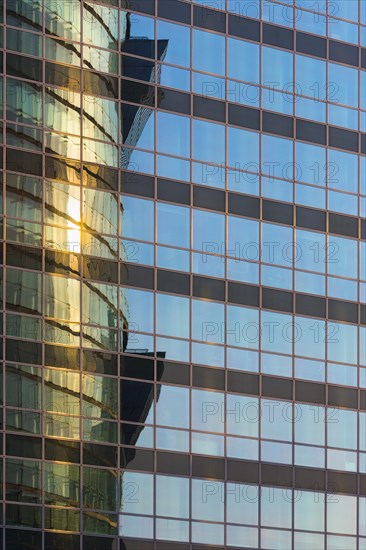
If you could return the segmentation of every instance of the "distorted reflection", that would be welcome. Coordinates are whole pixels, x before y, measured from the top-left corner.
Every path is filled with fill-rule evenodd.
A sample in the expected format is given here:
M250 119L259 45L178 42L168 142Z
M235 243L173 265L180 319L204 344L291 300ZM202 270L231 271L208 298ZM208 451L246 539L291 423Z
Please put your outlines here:
M69 0L65 2L61 0L45 0L45 26L48 33L68 39L80 41L81 35L81 4L79 0Z
M46 181L45 186L45 222L52 225L47 225L45 229L45 238L46 242L57 247L75 252L80 252L81 244L81 231L80 227L81 215L80 188L79 187L52 181ZM60 227L66 228L60 232Z

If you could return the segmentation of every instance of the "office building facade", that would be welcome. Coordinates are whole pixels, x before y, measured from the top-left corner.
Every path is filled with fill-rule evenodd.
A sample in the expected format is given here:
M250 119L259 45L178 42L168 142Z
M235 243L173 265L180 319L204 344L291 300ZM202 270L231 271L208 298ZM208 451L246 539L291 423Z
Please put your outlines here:
M1 248L2 470L1 547L7 550L195 550L231 548L297 550L366 550L366 2L362 0L194 0L4 0L0 1L2 154Z

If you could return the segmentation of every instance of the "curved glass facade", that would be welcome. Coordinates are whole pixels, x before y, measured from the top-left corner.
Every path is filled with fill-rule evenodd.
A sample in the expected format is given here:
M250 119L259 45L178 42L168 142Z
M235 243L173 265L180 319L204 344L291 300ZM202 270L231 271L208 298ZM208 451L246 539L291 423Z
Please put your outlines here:
M273 550L366 550L366 2L362 0L216 0L109 0L0 0L1 87L1 282L2 438L2 548L9 550L190 550L235 548Z

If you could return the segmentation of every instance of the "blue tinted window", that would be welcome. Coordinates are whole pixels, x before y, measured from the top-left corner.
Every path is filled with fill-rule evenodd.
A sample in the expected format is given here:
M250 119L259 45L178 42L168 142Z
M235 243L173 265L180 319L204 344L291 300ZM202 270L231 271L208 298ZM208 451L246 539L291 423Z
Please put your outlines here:
M263 47L262 52L263 59L262 62L262 84L268 87L285 90L291 92L293 91L293 53L287 52L277 49L267 47Z
M358 44L358 26L354 24L330 18L329 21L329 36L338 40L351 43Z
M359 5L360 5L360 11L361 15L360 20L363 25L366 25L366 4L361 2Z
M257 352L236 348L227 347L227 368L232 369L246 371L255 372L259 372L259 358Z
M323 273L325 272L326 262L326 242L324 234L296 229L296 241L298 254L296 258L296 268Z
M336 105L332 105L330 104L328 108L329 120L330 124L356 130L358 129L358 111L356 110L350 109Z
M219 164L225 164L225 126L195 119L192 121L193 143L193 156L195 159Z
M295 105L296 107L296 115L302 118L319 122L326 122L326 109L327 105L324 103L303 97L297 96Z
M326 207L326 191L322 189L305 185L297 184L296 187L296 203L300 205L309 206L325 209Z
M295 364L295 374L296 378L308 380L312 380L318 382L325 382L326 377L325 374L325 363L318 361L303 359L296 359ZM313 326L312 330L317 329L317 327ZM301 334L299 329L299 338Z
M224 323L224 313L225 309L223 304L200 300L192 300L192 318L191 337L195 340L207 342L224 343L224 339L221 328Z
M214 97L218 99L225 100L225 79L204 74L195 72L193 72L193 92L204 96L208 98Z
M292 267L294 256L294 240L292 228L273 224L262 223L262 261L271 264L283 265L286 267Z
M337 495L337 500L331 504L328 502L327 509L327 527L330 532L337 533L341 533L351 535L355 535L357 531L357 497L345 495ZM328 535L327 539L331 547L336 548L346 548L346 544L350 549L349 540L347 537L337 537ZM353 545L353 540L351 544Z
M293 177L294 166L293 159L293 141L271 136L262 135L262 172L274 178L292 179Z
M356 193L358 192L358 155L347 153L329 148L328 155L328 183L329 187Z
M128 304L128 320L129 326L133 332L147 332L152 333L154 330L154 298L153 293L138 290L123 288L121 291L121 298L122 302L125 300Z
M317 319L311 319L303 317L295 317L295 353L300 356L321 359L325 359L325 340L326 333L325 331L326 327L325 322Z
M311 405L306 405L298 403L295 406L296 421L295 424L295 441L299 443L303 443L315 445L325 445L325 409L322 407L314 407Z
M361 81L360 84L361 90L360 103L360 107L365 110L366 110L366 71L360 71L360 77ZM366 28L365 30L365 35L366 33Z
M262 196L282 201L289 202L293 202L293 183L291 182L266 177L262 177Z
M228 279L250 283L259 284L259 265L255 263L243 261L239 261L236 259L228 259L227 262Z
M319 2L314 4L310 4L308 0L296 0L296 6L302 8L308 9L317 12L322 13L326 13L327 9L327 5L326 2ZM310 15L314 16L314 12Z
M247 170L251 172L259 172L259 134L254 132L250 132L242 129L229 127L228 130L228 165L234 167L239 170Z
M355 449L357 448L357 412L344 410L336 408L338 409L328 409L327 423L328 439L328 446L337 447Z
M292 324L292 316L283 314L264 311L262 313L262 348L267 351L277 353L275 352L282 353L289 355L292 353L293 329Z
M157 127L158 131L157 146L158 151L178 156L189 157L190 153L190 119L187 117L165 113L158 111L157 116Z
M258 513L259 491L258 487L239 484L227 483L227 521L230 522L239 524L243 523L243 519L245 516L245 523L251 525L257 525L258 519Z
M358 8L359 4L358 0L332 0L328 10L329 15L339 18L346 19L358 22Z
M189 299L176 296L161 294L157 294L156 301L156 315L157 321L156 325L157 333L175 337L189 338Z
M326 181L326 148L303 143L296 142L296 162L295 175L297 180L308 183L313 185L324 186Z
M222 166L216 165L210 165L196 162L192 162L192 179L193 183L203 184L204 185L221 188L225 188L225 170Z
M219 489L216 494L211 494L211 498L206 498L207 488L207 482L203 480L193 479L192 482L192 518L220 522L224 522L224 503L221 497L223 489L223 483L217 481L217 488ZM219 541L221 537L218 538L218 533L217 529L211 530L211 525L207 526L203 524L196 524L196 542L207 542L212 544L215 541ZM210 539L201 536L205 534L208 537L211 533ZM222 527L217 525L216 527Z
M290 6L285 6L277 4L270 2L263 2L262 5L262 16L264 20L273 23L283 26L292 27L294 20L294 9ZM287 3L293 3L293 0L288 0ZM282 0L283 3L286 3L286 0Z
M179 451L183 453L189 452L189 432L180 430L172 430L164 428L156 428L156 446L160 449L165 449L168 451Z
M136 149L132 151L130 158L128 153L126 157L122 157L123 161L122 167L134 171L150 174L154 175L154 155L150 153L140 151Z
M262 88L262 108L278 112L285 114L293 114L294 106L294 96L285 93L281 91L277 91L272 88L268 89L266 88Z
M329 72L328 79L328 100L334 103L339 103L355 107L358 107L358 71L349 67L344 66L333 63L329 63L328 68Z
M292 422L293 416L292 403L282 402L262 399L261 408L261 436L264 438L286 441L292 441Z
M259 261L260 255L259 230L259 222L238 217L228 216L228 234L227 251L230 256L234 257L237 261L242 260Z
M198 253L192 253L192 271L195 273L214 277L223 278L225 277L225 259L220 256L216 256L205 253L200 252Z
M157 475L156 478L156 506L157 504L156 514L168 517L189 518L189 479L177 477Z
M209 455L214 456L224 456L224 437L215 435L192 432L191 440L192 444L192 453L196 453Z
M225 54L226 50L225 45L225 37L221 35L199 30L193 30L193 69L224 75L225 75Z
M295 529L310 531L324 531L325 519L324 517L325 513L325 501L317 498L317 493L309 491L302 491L300 500L299 498L295 503Z
M266 286L292 290L293 283L292 282L292 270L288 269L280 268L272 266L262 266L262 284Z
M297 4L296 20L295 24L298 30L300 30L316 34L326 36L326 21L325 17L311 12L299 9L301 7L310 8L309 0L302 0L302 4L300 4L300 0L297 0ZM315 4L320 7L320 3Z
M180 89L186 91L190 92L190 72L187 70L180 69L166 65L161 64L159 67L160 75L160 79L159 83L164 86Z
M358 197L355 195L351 195L334 191L328 191L328 206L329 210L357 216L358 214Z
M165 53L164 60L165 62L188 67L190 66L190 28L179 25L159 20L157 22L158 50L164 48Z
M266 353L262 353L261 359L262 359L261 367L262 373L275 375L279 376L292 377L292 358L281 355L270 354Z
M254 107L260 107L260 99L261 91L259 87L253 84L246 84L238 81L228 80L227 83L227 92L226 99L229 101L251 106Z
M361 242L360 245L360 277L362 280L366 280L366 242Z
M231 394L228 394L226 402L226 412L227 432L228 434L252 437L258 437L260 412L259 413L258 399L254 397L249 397Z
M215 250L217 245L222 251L225 241L225 216L221 214L200 210L193 210L193 249L205 252Z
M183 250L167 247L157 246L157 266L168 269L184 271L188 272L190 269L190 255L189 251L185 251Z
M357 386L357 368L349 366L343 365L338 364L328 363L328 382L335 384L342 384L350 386Z
M232 38L228 38L228 77L231 78L248 82L259 83L259 46L255 44Z
M191 362L199 364L213 366L223 368L225 360L224 357L224 347L210 344L193 342L192 347Z
M311 447L303 445L295 445L295 463L302 466L324 468L325 462L325 453L323 448L319 447ZM319 547L324 549L324 544ZM301 550L302 546L298 549Z
M324 61L301 55L296 55L296 85L297 83L296 93L310 97L317 101L326 99L326 62Z
M321 295L325 295L325 276L300 271L296 271L296 291Z
M198 430L215 432L220 433L224 432L225 425L222 417L222 413L225 397L223 393L200 390L192 390L192 428Z
M253 460L258 460L258 441L256 440L248 439L240 437L227 437L227 457L233 457L242 459Z
M232 12L245 17L256 18L260 18L260 0L227 0L227 9Z
M327 252L328 264L328 270L330 274L350 278L357 278L358 258L358 242L354 240L337 237L330 235L328 239L328 248Z
M154 202L145 200L124 196L123 195L122 202L123 211L121 219L122 234L123 236L140 240L154 241ZM140 223L136 224L136 219L140 219Z
M358 341L357 326L339 323L329 322L328 325L327 337L328 345L328 358L332 361L337 361L352 364L357 364L357 355Z
M158 202L157 205L157 239L160 244L166 244L185 248L189 248L190 240L190 212L189 208L172 205Z
M189 428L189 388L182 388L171 386L160 386L157 400L156 401L156 420L157 424L181 428ZM179 415L176 414L177 408L179 411Z
M140 514L138 513L153 515L154 495L154 478L152 474L140 474L142 473L123 471L122 487L134 486L139 488L139 491L144 495L144 499L138 499L126 498L123 504L123 512L129 513Z
M164 177L170 179L175 179L185 181L190 181L190 161L188 160L180 159L163 155L156 155L157 165L156 170L158 176Z
M360 159L360 190L361 194L366 195L366 156L361 156Z
M259 337L259 311L257 310L243 307L229 305L227 308L227 335L226 333L227 344L239 347L251 348L258 349Z

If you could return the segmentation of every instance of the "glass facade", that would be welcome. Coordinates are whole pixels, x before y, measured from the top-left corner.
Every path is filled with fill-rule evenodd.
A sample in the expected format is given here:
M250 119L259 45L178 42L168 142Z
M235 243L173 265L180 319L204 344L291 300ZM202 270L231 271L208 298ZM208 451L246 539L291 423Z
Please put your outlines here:
M1 310L2 526L0 547L9 550L188 550L236 548L272 550L366 550L366 0L132 0L0 0L1 92Z

